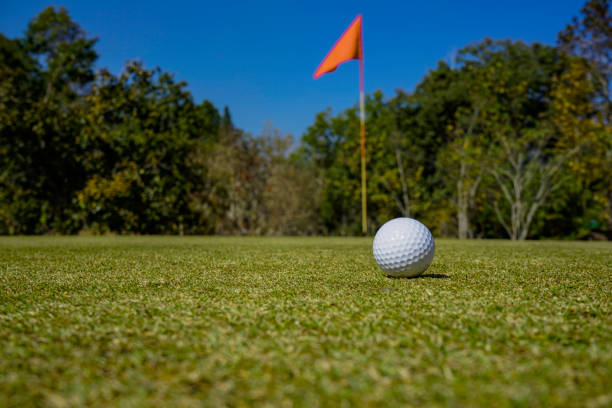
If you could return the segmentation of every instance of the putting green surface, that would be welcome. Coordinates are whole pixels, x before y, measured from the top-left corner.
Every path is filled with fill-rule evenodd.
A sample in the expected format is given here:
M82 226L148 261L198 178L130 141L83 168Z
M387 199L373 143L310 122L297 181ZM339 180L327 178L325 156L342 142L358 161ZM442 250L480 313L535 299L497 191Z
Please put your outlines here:
M435 261L422 279L388 279L381 274L371 255L370 238L90 237L0 238L0 406L280 406L564 406L603 407L612 405L612 243L560 242L456 241L437 239Z

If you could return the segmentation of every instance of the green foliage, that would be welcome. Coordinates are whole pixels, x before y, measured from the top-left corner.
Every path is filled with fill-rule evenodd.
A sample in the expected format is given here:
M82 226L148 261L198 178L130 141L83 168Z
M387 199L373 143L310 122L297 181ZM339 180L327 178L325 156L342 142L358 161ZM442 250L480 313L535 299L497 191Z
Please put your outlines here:
M612 124L612 96L611 92L612 78L612 18L609 0L588 0L581 11L582 15L580 19L575 17L558 35L558 44L561 49L571 54L583 56L589 65L590 73L594 78L593 84L599 96L598 101L602 113L608 124Z
M358 107L352 107L334 118L329 110L318 114L313 125L308 128L302 139L302 145L298 153L306 160L311 160L320 170L320 177L322 200L319 210L322 231L343 234L356 234L360 229L360 208L354 204L359 203L361 191L359 142L360 143ZM393 125L393 116L388 105L383 102L383 96L380 91L365 99L367 139L368 149L377 153L368 156L368 166L371 174L379 170L384 173L391 144ZM372 211L368 223L377 225L391 212L388 207L391 203L384 200L380 203L377 198L382 196L382 189L392 187L386 184L385 174L381 173L382 178L371 178L367 187Z
M10 39L0 35L0 234L98 233L240 234L244 235L319 234L357 235L361 233L360 127L358 105L333 115L330 109L319 113L297 144L292 137L270 128L255 136L236 128L227 105L221 114L210 102L195 103L185 84L160 68L146 69L143 63L129 62L119 76L102 69L94 73L96 39L86 35L65 9L48 7L32 20L22 38ZM608 2L589 0L578 17L559 34L559 47L486 39L461 49L453 61L438 63L410 93L400 90L388 100L379 91L366 96L368 226L370 233L391 217L408 216L422 220L437 235L461 237L564 238L604 237L612 224L612 138L610 119L610 15Z
M583 57L584 66L581 71L587 71L588 80L581 82L593 91L594 96L590 99L597 111L596 119L604 123L604 129L598 133L603 133L603 143L599 143L600 150L593 149L597 144L591 144L589 153L601 160L604 151L603 159L596 163L596 179L603 174L607 179L603 188L607 197L601 198L602 187L598 186L594 195L599 207L603 202L607 201L607 228L612 230L612 185L610 181L612 173L612 114L612 18L609 0L588 0L582 9L580 18L575 17L558 35L558 44L561 49L571 54ZM577 185L585 188L592 189L589 182L585 182L582 172Z
M214 142L218 134L219 114L208 102L196 105L182 83L176 83L170 75L158 69L150 71L137 62L126 66L125 73L117 78L102 69L87 99L88 112L85 116L85 124L78 141L84 152L82 160L87 176L86 186L77 195L79 203L86 215L86 224L95 232L116 231L151 233L182 233L191 222L187 198L191 191L200 187L205 168L188 164L187 158L193 150Z
M93 47L96 40L87 38L84 31L75 23L71 21L65 9L56 10L50 6L33 20L22 39L10 40L2 36L0 42L2 56L0 60L2 103L0 107L0 144L3 150L0 166L0 233L22 233L73 232L82 227L76 214L75 193L84 184L84 173L79 159L81 152L75 140L80 131L83 105L82 91L93 78L93 65L97 57Z
M584 228L585 217L599 224L605 218L606 196L610 183L610 135L598 114L595 88L581 62L552 47L536 44L486 39L460 50L453 68L444 62L428 73L412 95L400 91L392 100L384 101L380 92L367 99L368 194L370 223L375 226L392 217L411 216L421 219L437 234L457 235L461 238L481 236L519 239L556 236L584 237L590 230ZM356 233L359 219L358 206L357 127L356 108L351 108L333 118L329 112L320 113L303 138L302 155L322 169L323 198L319 210L326 229L340 234ZM571 224L554 214L576 215ZM580 195L580 209L576 208L576 199Z
M66 10L49 7L34 18L28 27L25 38L12 40L0 35L1 106L0 110L0 234L74 233L84 229L93 233L199 233L294 234L315 232L311 211L303 197L316 195L308 165L293 163L289 158L292 138L276 133L255 137L235 129L227 106L222 116L210 102L195 103L185 84L159 68L147 70L142 63L127 63L121 75L116 76L103 69L94 75L92 68L97 56L93 48L96 40L86 37L83 30L71 20Z
M45 86L44 100L48 101L51 97L73 99L78 95L78 91L89 84L93 79L93 65L97 59L97 54L93 48L98 39L87 37L84 31L79 25L72 21L66 9L61 8L57 10L49 6L30 22L25 34L24 46L28 53L36 58L42 66L42 75Z

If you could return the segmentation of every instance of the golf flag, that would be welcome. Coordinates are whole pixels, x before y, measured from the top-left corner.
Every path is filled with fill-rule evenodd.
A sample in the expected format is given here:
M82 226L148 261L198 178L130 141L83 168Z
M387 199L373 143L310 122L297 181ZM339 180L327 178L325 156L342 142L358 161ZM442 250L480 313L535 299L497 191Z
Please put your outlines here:
M359 14L343 34L321 63L313 75L315 80L324 74L335 71L340 64L348 61L357 59L361 60L363 58L362 43L362 31L361 24L362 18Z
M360 142L361 164L361 187L362 209L362 233L367 234L367 207L366 184L365 116L364 101L364 63L362 41L362 16L358 15L332 48L316 70L313 76L315 80L324 74L335 71L338 66L343 63L352 60L359 60L360 111Z

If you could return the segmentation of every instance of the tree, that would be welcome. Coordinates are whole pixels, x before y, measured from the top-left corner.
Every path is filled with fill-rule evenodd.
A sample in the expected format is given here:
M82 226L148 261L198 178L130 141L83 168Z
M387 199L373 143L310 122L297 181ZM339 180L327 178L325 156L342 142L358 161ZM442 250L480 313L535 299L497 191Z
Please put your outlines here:
M583 58L573 57L568 62L566 70L555 80L551 95L550 122L559 136L556 142L558 147L567 150L578 148L577 154L569 157L564 178L565 206L556 206L554 214L548 218L560 218L559 224L565 228L559 229L558 236L585 237L593 227L605 225L609 200L607 195L612 179L612 133L602 119L602 113L596 101L597 90L590 76L590 67Z
M416 142L415 133L407 129L402 129L403 124L398 123L399 114L411 96L404 94L399 94L387 104L381 104L380 109L384 114L383 129L369 129L369 133L385 137L374 137L369 140L369 149L371 160L370 182L379 185L379 192L375 198L379 201L378 206L387 209L377 224L396 215L411 217L418 211L423 192L422 185L423 166L422 162L423 158ZM385 201L390 201L396 205L392 207L383 205Z
M497 157L503 156L507 159L502 164L490 170L501 191L509 210L509 215L503 214L498 200L494 201L494 206L497 217L512 240L525 240L528 236L530 227L536 213L545 203L551 192L555 191L561 184L560 174L566 163L579 152L580 145L568 150L550 149L548 147L554 137L551 129L538 129L524 130L522 134L518 134L507 127L497 135L495 148L491 150Z
M581 18L574 17L571 23L566 26L558 35L558 44L561 49L571 54L584 57L589 67L589 74L592 80L595 91L594 100L601 113L601 119L607 125L608 145L612 144L612 17L610 13L610 2L606 0L588 0L581 11ZM608 183L607 187L608 215L608 229L612 224L612 183ZM605 167L610 168L612 164L612 154L608 149L608 155L605 161Z
M439 156L440 167L447 170L447 176L455 181L455 188L451 196L451 203L455 208L457 220L457 235L460 240L475 236L471 227L470 216L475 207L476 196L484 174L484 160L483 136L478 129L483 107L476 105L471 110L463 109L458 110L456 114L457 118L454 127L449 127L450 137L449 143Z
M429 73L424 81L436 81L440 83L434 88L430 85L429 98L435 99L426 105L437 109L435 101L446 108L438 114L438 120L445 128L440 130L442 136L439 140L439 149L435 151L436 177L438 181L436 190L443 192L447 199L443 205L455 212L457 236L461 239L473 236L474 232L471 226L470 218L475 206L475 199L484 171L484 166L482 161L483 149L482 123L484 115L484 102L482 97L481 80L478 76L479 71L468 66L452 69L445 63L440 63L435 71ZM421 98L426 99L424 94Z
M318 181L321 186L320 206L317 210L321 225L322 232L331 233L350 234L355 229L359 214L357 209L359 201L358 190L358 182L355 164L358 143L358 119L355 108L353 108L333 118L329 109L316 115L314 123L307 129L302 138L302 142L298 153L303 160L311 163L317 170Z
M88 110L85 116L85 126L78 140L84 151L83 162L87 177L87 184L78 194L78 201L85 214L87 226L97 232L184 233L196 226L196 215L191 211L189 196L200 188L207 169L189 158L193 151L204 151L217 140L220 116L210 103L195 104L190 93L184 89L185 83L175 82L173 76L158 69L146 70L141 63L129 63L119 78L102 69L88 97Z
M198 212L202 225L207 228L201 232L221 234L262 235L313 234L319 231L316 213L318 193L316 180L308 163L301 160L299 155L289 155L293 142L292 136L281 134L278 130L268 127L256 137L234 128L231 133L221 127L219 140L206 152L193 156L199 160L199 164L207 170L203 180L202 188L191 193L191 206Z
M458 125L458 112L468 112L471 103L466 93L467 83L460 70L453 68L444 62L439 62L437 68L428 72L412 94L401 92L392 100L392 104L399 104L395 114L397 126L404 142L404 157L412 164L406 178L411 184L410 189L416 200L414 214L424 221L437 234L450 235L456 233L459 219L464 220L458 206L456 182L463 183L465 178L460 178L456 172L466 162L457 157L453 158L452 153L458 152L454 148L459 146L458 139L463 137L459 129L462 125ZM456 145L451 149L450 145L454 140Z
M7 232L18 233L76 232L81 226L73 193L82 187L84 180L79 158L81 152L75 140L80 130L84 94L93 77L93 65L97 57L93 47L97 39L88 37L82 28L72 20L65 9L48 7L30 22L24 38L13 40L1 39L3 52L6 57L1 60L2 71L7 73L2 78L3 99L8 103L1 107L3 119L0 129L0 141L6 154L1 163L0 182L4 191L2 212Z
M25 50L21 40L8 39L0 33L0 221L0 233L14 234L19 233L35 232L39 225L39 213L36 209L37 203L30 188L27 184L29 175L28 168L30 160L28 154L28 146L35 137L29 123L31 114L35 111L33 107L38 95L39 82L35 80L33 73L36 69L36 62Z
M321 201L318 210L324 232L346 235L358 234L360 230L359 120L357 107L353 106L333 118L329 110L318 114L313 125L308 128L302 139L302 145L298 152L301 157L315 167L321 187ZM367 165L368 223L372 229L391 217L403 214L410 210L406 205L411 206L404 193L397 194L398 188L412 176L406 174L405 144L394 123L395 115L389 103L385 101L382 92L378 91L372 95L368 95L365 101L367 149Z
M551 97L557 81L567 67L567 60L552 48L535 44L529 47L521 43L489 42L472 49L470 57L478 56L478 61L468 58L468 64L481 66L486 101L487 119L485 125L486 131L491 135L489 170L499 191L491 191L495 213L511 239L522 240L528 237L531 224L539 209L546 204L551 193L561 185L563 169L580 150L582 144L569 146L562 143L563 135L556 127L551 112Z
M319 226L316 217L316 210L320 198L318 194L319 186L314 176L312 167L290 154L293 143L292 135L284 135L268 126L258 138L261 142L261 153L267 166L267 177L263 194L264 213L263 219L266 234L277 235L309 235L317 233Z
M582 15L580 19L576 17L558 35L558 44L561 49L575 55L583 56L589 63L590 70L598 96L597 101L601 106L603 117L607 124L612 124L612 97L611 92L612 70L612 17L610 13L610 2L606 0L588 0L581 11Z

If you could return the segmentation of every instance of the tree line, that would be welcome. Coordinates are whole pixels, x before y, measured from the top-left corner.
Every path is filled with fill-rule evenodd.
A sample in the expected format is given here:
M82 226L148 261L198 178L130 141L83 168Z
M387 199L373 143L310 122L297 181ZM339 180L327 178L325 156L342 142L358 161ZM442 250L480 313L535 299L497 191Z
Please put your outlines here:
M255 137L234 126L228 107L220 111L209 101L195 102L185 84L159 68L147 69L142 62L128 62L118 76L104 69L96 70L96 39L88 36L65 9L49 7L31 21L22 37L10 39L0 33L0 234L93 233L235 234L270 235L313 234L356 235L360 233L359 117L356 105L334 116L329 109L319 113L299 141L270 127ZM487 39L461 49L451 61L442 61L426 74L413 92L399 90L389 99L378 91L366 97L368 225L371 232L391 217L408 216L422 220L437 236L531 238L563 238L604 237L612 224L612 106L610 91L612 71L612 23L607 0L590 0L559 35L557 46Z

